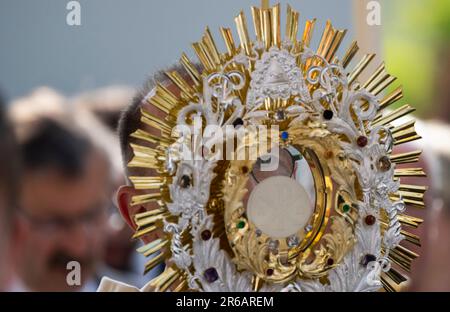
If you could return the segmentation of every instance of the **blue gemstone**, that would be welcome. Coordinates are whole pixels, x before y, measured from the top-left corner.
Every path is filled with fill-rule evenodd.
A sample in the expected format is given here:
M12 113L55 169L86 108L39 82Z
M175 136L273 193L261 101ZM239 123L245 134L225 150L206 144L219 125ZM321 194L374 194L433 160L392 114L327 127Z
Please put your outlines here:
M287 141L289 137L289 133L287 131L283 131L285 132L282 132L281 136L282 140L286 141L286 139Z

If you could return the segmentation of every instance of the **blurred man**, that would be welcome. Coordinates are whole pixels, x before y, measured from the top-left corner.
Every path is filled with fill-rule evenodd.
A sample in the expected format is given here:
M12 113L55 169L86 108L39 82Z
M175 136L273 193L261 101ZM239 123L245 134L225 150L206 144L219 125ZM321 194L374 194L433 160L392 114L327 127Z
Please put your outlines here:
M95 290L97 284L96 267L102 256L105 236L106 212L111 203L110 194L109 166L105 155L98 149L80 132L67 120L41 118L33 123L19 143L23 164L23 173L22 194L17 215L17 226L14 244L17 248L15 253L16 277L11 291L60 291ZM68 273L80 275L81 283L75 284L68 282ZM75 267L66 266L73 261L79 263L80 272L71 272Z
M12 215L16 205L17 195L17 186L19 178L19 174L17 171L18 165L15 142L12 129L6 119L3 103L0 102L0 291L5 289L8 278L8 274L10 270L9 255L10 257L9 243L12 224Z
M92 139L96 141L107 153L110 160L111 168L111 176L114 190L125 183L125 179L124 170L122 164L119 142L116 131L121 112L126 109L133 97L135 92L134 88L122 86L111 86L82 93L71 100L72 107L76 112L76 119L81 126L87 130L95 128L95 132L89 131L89 133L93 134ZM108 230L104 258L104 262L110 272L104 272L109 276L120 277L120 280L130 284L144 286L146 277L142 273L144 264L147 260L144 256L136 252L138 241L129 240L133 233L121 217L119 212L116 207L111 206L108 218Z

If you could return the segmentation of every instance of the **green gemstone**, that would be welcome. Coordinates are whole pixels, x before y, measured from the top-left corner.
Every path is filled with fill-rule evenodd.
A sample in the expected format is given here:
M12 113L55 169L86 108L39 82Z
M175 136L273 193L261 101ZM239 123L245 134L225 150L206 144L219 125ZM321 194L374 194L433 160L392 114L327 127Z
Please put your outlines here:
M347 213L347 211L348 213L351 209L350 205L346 204L344 204L343 207L343 212Z
M243 229L244 228L246 224L245 221L239 221L237 224L237 228L239 229Z

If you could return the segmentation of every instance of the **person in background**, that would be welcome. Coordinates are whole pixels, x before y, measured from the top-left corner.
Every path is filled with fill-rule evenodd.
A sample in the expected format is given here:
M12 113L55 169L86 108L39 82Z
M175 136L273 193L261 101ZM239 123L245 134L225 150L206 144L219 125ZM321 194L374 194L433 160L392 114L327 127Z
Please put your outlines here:
M135 92L134 88L123 86L109 86L80 94L74 97L71 101L72 106L76 113L77 119L87 128L92 128L101 129L101 131L96 131L93 139L99 141L107 151L109 157L112 164L112 177L115 190L125 183L125 175L122 164L119 142L116 131L120 115L126 108L132 99ZM103 260L110 272L104 272L109 276L114 276L127 283L141 286L145 284L147 277L143 275L143 271L144 265L147 260L144 256L136 252L139 242L130 239L133 233L121 217L117 207L112 206L109 212L108 219L106 246Z
M18 195L18 189L19 175L18 171L19 165L17 154L16 143L14 139L14 134L6 115L5 109L0 97L0 291L6 290L10 271L10 240L12 225L12 217Z
M15 216L15 226L13 240L14 277L8 291L94 291L98 284L100 275L99 271L105 246L107 211L112 204L111 198L112 192L109 161L106 153L91 140L84 129L78 125L73 116L64 111L64 101L55 92L45 89L35 93L30 97L12 104L11 111L15 129L18 136L19 151L22 161L22 180L20 201ZM68 282L68 275L74 267L68 267L69 262L79 262L79 271L80 283ZM48 105L47 111L34 108L38 105ZM29 114L19 114L20 110Z
M15 262L17 275L12 290L49 291L63 291L78 290L83 286L87 290L90 282L96 284L95 278L96 266L102 257L105 235L106 211L110 204L109 191L108 164L102 152L92 146L88 140L55 121L49 119L40 121L31 135L25 140L19 143L23 166L22 191L19 208L16 214L16 234L13 241L17 251ZM81 285L68 285L67 280L67 264L73 261L80 263Z
M115 133L117 128L121 112L124 110L131 101L135 93L135 89L131 87L118 85L116 86L109 86L82 93L75 96L72 100L74 108L78 110L86 110L90 112L104 124L110 130Z

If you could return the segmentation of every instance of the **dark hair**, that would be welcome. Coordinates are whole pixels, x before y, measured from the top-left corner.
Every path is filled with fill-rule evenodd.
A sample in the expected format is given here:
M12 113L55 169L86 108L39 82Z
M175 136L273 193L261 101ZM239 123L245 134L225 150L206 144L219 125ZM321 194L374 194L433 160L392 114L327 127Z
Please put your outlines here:
M92 150L92 146L89 140L74 130L54 120L44 118L38 121L32 132L20 145L20 152L24 170L29 171L33 171L43 169L56 169L64 175L68 177L74 177L82 175L87 155Z
M138 130L140 122L140 114L141 103L145 97L151 90L154 87L151 87L152 84L150 80L149 80L145 87L139 92L136 95L133 99L131 104L121 113L118 123L118 133L121 151L122 155L123 166L126 172L127 170L127 164L130 160L132 152L131 148L129 143L131 134Z
M0 193L0 196L5 196L5 202L8 208L6 212L6 222L2 223L6 225L10 224L12 213L17 203L19 184L19 179L20 175L19 170L19 159L17 151L17 147L13 129L6 115L6 113L1 97L0 99L0 190L4 193Z
M180 65L176 64L166 69L157 72L145 82L142 88L137 93L133 99L131 104L121 113L118 124L118 133L122 155L123 165L126 172L127 172L127 165L132 156L132 150L130 146L130 135L139 129L141 115L140 111L142 102L145 98L152 90L156 86L156 82L163 83L170 81L165 72L177 71L179 73L183 76L184 70ZM198 67L195 63L194 65Z

